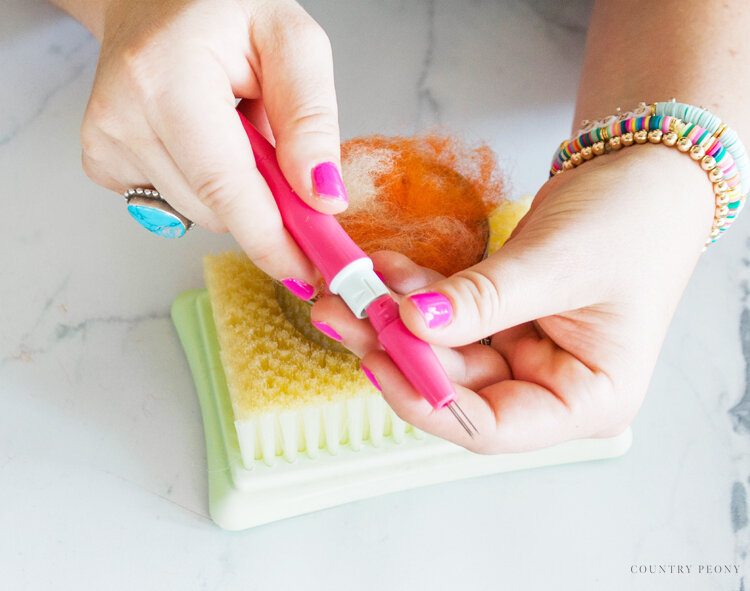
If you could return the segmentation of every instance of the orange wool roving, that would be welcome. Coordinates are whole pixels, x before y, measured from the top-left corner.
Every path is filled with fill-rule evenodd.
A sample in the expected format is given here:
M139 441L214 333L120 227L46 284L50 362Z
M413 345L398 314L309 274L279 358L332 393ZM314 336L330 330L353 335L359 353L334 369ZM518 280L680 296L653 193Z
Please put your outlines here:
M349 140L342 144L342 171L350 202L348 209L336 218L362 249L369 254L379 250L394 250L406 255L419 264L448 275L471 266L482 259L488 240L487 218L503 201L503 182L495 154L484 144L469 146L453 137L434 135L407 137L389 137L375 135Z

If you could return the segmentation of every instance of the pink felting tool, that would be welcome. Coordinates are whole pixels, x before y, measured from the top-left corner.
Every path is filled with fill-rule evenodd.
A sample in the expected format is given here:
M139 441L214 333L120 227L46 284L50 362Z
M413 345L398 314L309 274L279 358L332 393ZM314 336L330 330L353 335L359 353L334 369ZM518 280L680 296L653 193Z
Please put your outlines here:
M479 432L457 403L455 390L446 373L429 344L413 335L399 318L398 305L392 298L388 289L374 271L371 259L357 246L332 215L323 214L311 208L296 195L284 177L278 164L273 146L262 136L238 110L240 119L250 141L258 169L268 185L275 199L285 226L303 251L322 274L331 292L341 297L357 318L369 318L384 349L414 388L436 409L447 407L471 437Z

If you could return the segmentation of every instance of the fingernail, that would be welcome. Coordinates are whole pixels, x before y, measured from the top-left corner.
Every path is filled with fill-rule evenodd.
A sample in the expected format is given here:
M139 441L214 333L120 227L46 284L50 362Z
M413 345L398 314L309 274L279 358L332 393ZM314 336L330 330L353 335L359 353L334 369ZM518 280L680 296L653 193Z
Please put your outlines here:
M324 322L311 321L311 324L317 329L328 337L340 342L342 338L331 326Z
M341 200L348 203L348 199L342 178L336 165L331 162L325 162L316 166L312 171L312 175L313 189L319 197L335 200Z
M423 317L428 328L438 328L446 325L451 321L453 313L452 307L450 301L444 296L438 293L422 293L410 296L410 299L415 305Z
M369 369L363 364L361 364L361 369L364 374L374 386L378 391L382 391L381 387L375 377Z
M281 283L295 295L302 300L309 300L313 295L315 291L314 287L304 281L293 278L282 279Z

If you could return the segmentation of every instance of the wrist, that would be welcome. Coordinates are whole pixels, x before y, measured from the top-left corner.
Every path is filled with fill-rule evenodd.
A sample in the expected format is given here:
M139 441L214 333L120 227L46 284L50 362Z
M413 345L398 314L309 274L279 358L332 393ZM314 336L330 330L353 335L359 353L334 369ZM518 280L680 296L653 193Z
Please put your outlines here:
M703 246L711 245L729 228L742 208L750 182L750 159L742 142L735 131L721 119L706 109L674 100L648 104L641 102L635 110L605 117L597 122L583 121L581 129L570 139L562 142L555 154L550 169L550 175L557 175L577 167L596 156L619 151L632 145L659 144L686 154L704 170L711 183L714 196L714 215L711 230Z
M654 218L653 231L670 234L675 232L684 236L686 240L694 239L702 244L710 234L715 212L715 197L712 184L698 162L674 148L647 143L626 148L600 156L558 176L584 177L590 175L597 178L594 183L602 188L601 196L606 199L609 192L603 189L610 186L617 185L628 187L628 198L632 208Z

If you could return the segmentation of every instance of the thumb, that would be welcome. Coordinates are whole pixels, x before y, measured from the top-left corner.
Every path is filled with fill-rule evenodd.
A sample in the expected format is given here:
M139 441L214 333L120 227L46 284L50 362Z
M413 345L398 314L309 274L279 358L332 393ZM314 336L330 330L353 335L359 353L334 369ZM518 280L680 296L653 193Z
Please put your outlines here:
M433 344L451 347L468 344L518 324L590 305L603 295L602 282L593 280L596 273L581 273L576 270L592 268L590 249L572 246L582 242L551 234L540 240L541 232L523 232L487 259L452 276L411 293L401 301L400 314L407 327L417 336Z
M298 195L314 209L330 214L339 213L345 209L348 202L340 171L340 140L331 48L328 38L320 26L295 3L279 11L274 35L267 36L259 49L263 100L275 141L279 164L287 180Z

